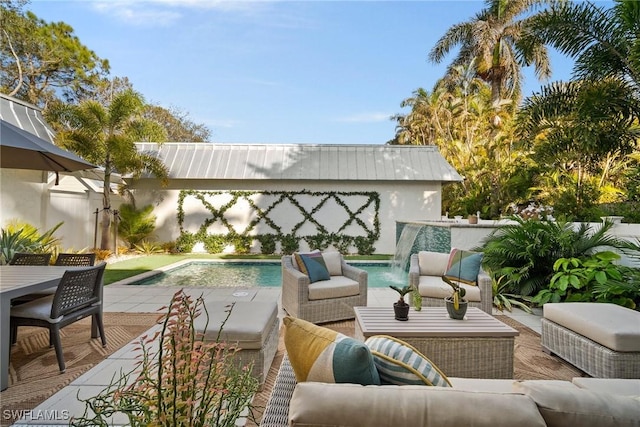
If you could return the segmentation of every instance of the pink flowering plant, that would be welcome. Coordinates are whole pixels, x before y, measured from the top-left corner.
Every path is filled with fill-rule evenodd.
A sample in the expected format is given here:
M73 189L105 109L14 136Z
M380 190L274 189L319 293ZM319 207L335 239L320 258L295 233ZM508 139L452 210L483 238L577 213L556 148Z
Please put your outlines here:
M216 341L205 341L203 335L195 330L194 321L203 311L209 320L202 296L194 300L181 290L174 295L169 306L161 308L168 311L158 320L162 327L151 336L142 336L136 350L140 352L138 365L130 372L122 374L97 396L82 400L86 405L83 417L72 420L71 426L106 426L114 424L114 416L127 416L130 426L234 426L236 421L247 410L251 413L251 401L259 386L258 381L251 375L252 365L241 367L236 358L238 348L220 340L220 334L234 306L230 305Z

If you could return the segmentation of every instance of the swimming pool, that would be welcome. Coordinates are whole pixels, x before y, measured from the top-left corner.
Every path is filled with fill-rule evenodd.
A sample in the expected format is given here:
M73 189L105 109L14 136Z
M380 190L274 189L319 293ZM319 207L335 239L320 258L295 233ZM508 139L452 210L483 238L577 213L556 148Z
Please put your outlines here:
M150 278L133 283L131 285L149 285L171 287L281 287L281 264L277 262L236 262L230 263L224 262L205 262L193 261L160 273ZM370 263L348 262L350 264L368 271L368 287L386 287L390 285L404 285L408 283L407 273L393 268L387 263Z

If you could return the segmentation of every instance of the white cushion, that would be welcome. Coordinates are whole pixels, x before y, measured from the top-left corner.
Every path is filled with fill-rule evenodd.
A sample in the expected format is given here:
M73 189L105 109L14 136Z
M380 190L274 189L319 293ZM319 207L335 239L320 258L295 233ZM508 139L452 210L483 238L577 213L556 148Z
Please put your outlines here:
M621 427L640 427L640 403L632 398L625 396L612 395L612 394L577 388L559 387L546 384L540 384L535 381L525 381L514 384L514 391L528 395L533 399L549 427L563 427L567 426L586 427L616 426Z
M572 379L572 383L576 386L580 388L609 393L618 395L635 397L640 395L640 379L600 378L576 377Z
M62 316L55 319L50 318L51 312L54 296L55 295L50 295L50 296L41 298L22 304L15 306L11 308L11 316L16 317L30 318L47 321L50 323L57 323L64 317Z
M418 259L420 270L420 275L433 276L440 276L444 275L447 269L449 258L449 253L443 253L427 251L418 251Z
M451 296L453 289L438 276L419 276L419 292L422 297L435 298L445 298ZM469 285L462 283L459 285L466 290L465 299L470 302L480 302L481 300L480 288L477 286Z
M332 276L330 280L317 281L310 284L308 288L309 296L309 300L321 300L335 298L339 298L359 295L359 283L344 276Z
M325 262L326 267L329 272L330 276L342 276L342 256L339 252L335 251L330 251L328 252L323 252L322 255Z
M640 352L640 312L610 303L582 303L578 302L572 303L565 302L563 303L548 303L543 306L543 316L547 319L613 350L623 352Z

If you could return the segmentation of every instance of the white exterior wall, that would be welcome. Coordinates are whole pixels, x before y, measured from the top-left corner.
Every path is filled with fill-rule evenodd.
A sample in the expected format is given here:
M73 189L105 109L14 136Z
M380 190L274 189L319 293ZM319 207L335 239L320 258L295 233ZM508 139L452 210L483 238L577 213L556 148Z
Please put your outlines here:
M395 252L395 223L398 218L414 220L432 220L439 219L441 202L440 183L352 181L337 182L333 181L267 181L263 180L247 181L208 181L204 180L172 181L168 189L158 190L157 184L150 180L142 180L135 183L135 195L138 206L155 204L154 213L157 217L155 237L159 241L173 241L179 236L177 217L178 196L181 189L206 191L294 191L307 190L313 192L325 192L329 191L352 192L358 191L378 192L380 196L379 218L380 222L380 239L375 243L376 253L391 254ZM248 214L249 210L240 209L228 211L229 221L240 229L252 219ZM341 208L335 210L325 209L319 213L322 224L339 226L343 224L346 216L331 217L331 213L342 212ZM199 225L211 214L202 207L199 212L188 212L185 205L185 218L189 213L191 222ZM297 211L281 213L283 218L290 214L292 219L284 224L292 226L299 222L301 218ZM257 234L270 231L256 230ZM303 241L300 249L306 249ZM217 231L212 227L211 232ZM300 231L304 234L304 228Z
M63 222L62 226L56 231L55 236L61 240L62 250L78 251L82 249L94 247L95 209L102 209L102 193L91 190L73 177L60 175L59 185L55 186L55 176L46 172L10 169L0 169L0 226L5 228L11 220L30 223L42 232L49 230L57 224ZM119 196L112 195L113 206L117 207L121 203ZM100 235L98 235L98 246L100 243Z

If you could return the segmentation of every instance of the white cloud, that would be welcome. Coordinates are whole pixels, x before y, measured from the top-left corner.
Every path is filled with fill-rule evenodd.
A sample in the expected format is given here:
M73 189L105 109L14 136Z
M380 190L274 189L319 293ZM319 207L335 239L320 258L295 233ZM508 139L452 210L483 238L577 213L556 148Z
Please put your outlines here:
M344 117L338 118L337 122L356 123L363 123L382 122L389 121L392 114L388 113L374 112L369 113L360 113Z

